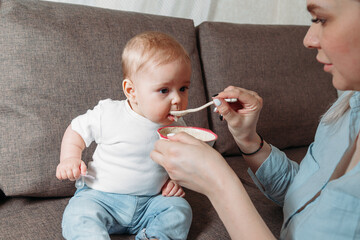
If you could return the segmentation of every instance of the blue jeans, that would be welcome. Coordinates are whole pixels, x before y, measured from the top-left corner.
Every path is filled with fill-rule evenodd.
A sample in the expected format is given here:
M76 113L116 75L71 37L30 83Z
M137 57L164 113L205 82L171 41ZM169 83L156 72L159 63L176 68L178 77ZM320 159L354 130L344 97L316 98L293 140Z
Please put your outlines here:
M161 195L151 196L137 196L108 193L95 190L86 186L78 190L70 200L64 212L62 223L63 235L66 239L73 240L83 239L92 240L110 239L109 234L137 234L135 239L149 239L154 238L163 240L168 239L186 239L191 224L192 216L191 208L187 201L183 198L177 197L165 197Z

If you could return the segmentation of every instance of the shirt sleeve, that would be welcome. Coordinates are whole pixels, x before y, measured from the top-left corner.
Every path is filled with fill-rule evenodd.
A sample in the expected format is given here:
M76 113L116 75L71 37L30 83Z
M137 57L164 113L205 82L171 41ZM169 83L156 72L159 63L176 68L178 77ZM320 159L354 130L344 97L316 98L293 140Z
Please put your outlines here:
M84 114L79 116L72 120L71 125L72 129L78 133L83 139L87 148L94 141L98 143L99 143L101 134L101 118L102 106L104 103L104 101L100 101L97 106L96 105L93 109L89 110Z
M287 158L284 152L281 151L277 148L271 145L272 150L269 156L254 174L249 167L248 172L249 174L257 186L264 194L267 197L278 205L283 206L285 194L293 179L297 173L299 169L299 164Z

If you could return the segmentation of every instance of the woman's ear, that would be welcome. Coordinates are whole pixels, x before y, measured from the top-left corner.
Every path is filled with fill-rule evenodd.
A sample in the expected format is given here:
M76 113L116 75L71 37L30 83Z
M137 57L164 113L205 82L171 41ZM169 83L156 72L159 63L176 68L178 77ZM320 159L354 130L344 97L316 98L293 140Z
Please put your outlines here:
M135 102L136 98L135 94L135 90L134 85L132 81L128 79L124 79L122 83L122 87L125 95L126 95L127 99L133 102Z

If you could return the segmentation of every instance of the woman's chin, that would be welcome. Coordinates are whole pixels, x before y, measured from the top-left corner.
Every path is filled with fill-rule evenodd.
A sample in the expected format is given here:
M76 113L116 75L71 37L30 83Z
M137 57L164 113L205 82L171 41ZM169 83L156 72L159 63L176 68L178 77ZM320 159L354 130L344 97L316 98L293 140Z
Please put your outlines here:
M350 83L345 79L339 76L334 75L332 81L333 85L337 90L342 91L350 91L348 90L360 91L360 83L357 82L352 84Z

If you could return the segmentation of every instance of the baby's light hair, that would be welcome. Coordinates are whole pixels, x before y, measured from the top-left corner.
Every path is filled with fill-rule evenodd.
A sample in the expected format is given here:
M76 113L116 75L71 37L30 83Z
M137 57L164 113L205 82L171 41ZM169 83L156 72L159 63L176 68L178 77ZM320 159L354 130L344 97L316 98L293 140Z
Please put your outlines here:
M151 31L152 32L145 32L138 35L129 40L124 49L122 56L122 65L123 75L124 79L130 79L138 72L150 64L152 64L156 66L166 64L177 60L186 64L190 64L190 58L188 54L181 44L172 37L164 33Z

